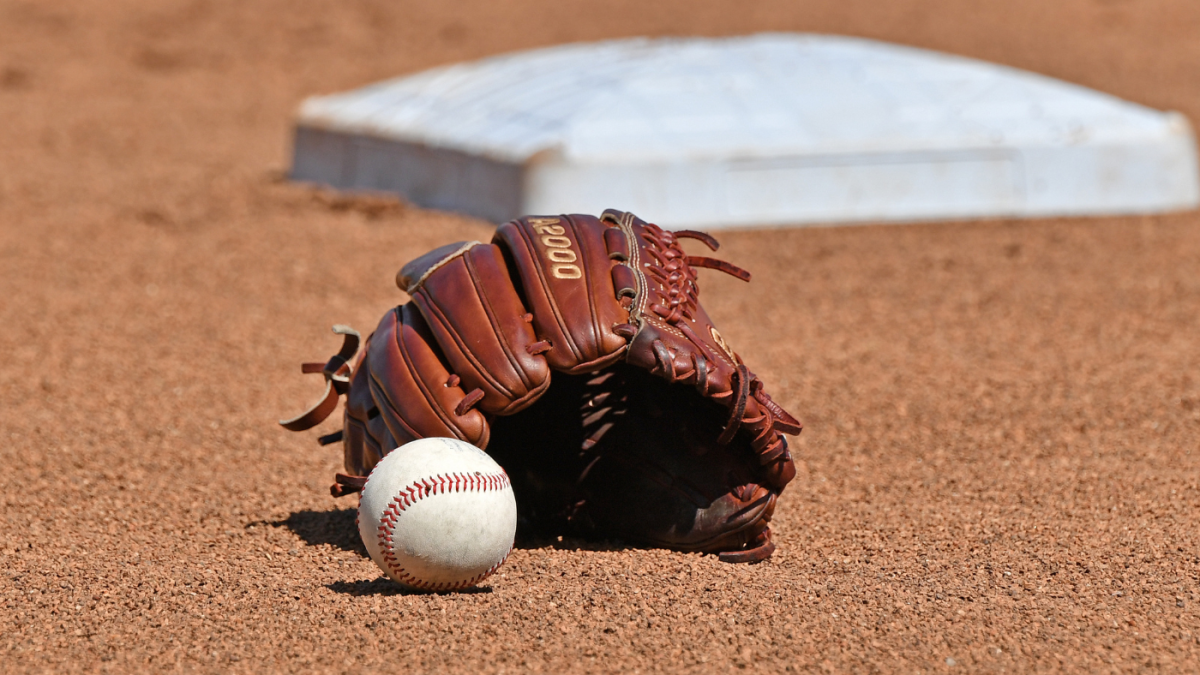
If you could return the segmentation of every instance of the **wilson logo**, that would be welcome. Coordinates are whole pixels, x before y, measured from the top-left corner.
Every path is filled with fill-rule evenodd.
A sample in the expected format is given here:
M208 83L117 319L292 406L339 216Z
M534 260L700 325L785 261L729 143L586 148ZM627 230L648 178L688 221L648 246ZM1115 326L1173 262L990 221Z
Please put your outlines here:
M581 270L577 264L578 258L571 241L565 234L565 229L558 218L545 217L529 218L529 224L533 229L543 247L542 252L549 262L551 274L557 279L579 279L583 276Z
M717 331L715 327L710 326L709 329L714 340L717 345L732 361L737 362L737 358L733 351L721 334Z

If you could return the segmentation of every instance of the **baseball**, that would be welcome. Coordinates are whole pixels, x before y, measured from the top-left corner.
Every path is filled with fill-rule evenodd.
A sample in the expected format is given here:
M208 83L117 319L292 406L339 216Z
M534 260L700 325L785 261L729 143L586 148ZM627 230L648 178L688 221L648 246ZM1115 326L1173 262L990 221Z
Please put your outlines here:
M392 579L407 587L425 590L451 590L468 588L487 578L505 561L513 545L517 521L515 497L506 473L491 457L475 446L454 438L426 438L403 445L385 456L371 472L360 497L358 529L372 560Z

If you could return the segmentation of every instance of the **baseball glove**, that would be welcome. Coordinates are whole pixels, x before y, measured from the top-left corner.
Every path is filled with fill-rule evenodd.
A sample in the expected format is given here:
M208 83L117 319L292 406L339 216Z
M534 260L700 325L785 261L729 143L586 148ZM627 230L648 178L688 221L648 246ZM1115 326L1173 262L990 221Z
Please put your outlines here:
M762 384L723 339L698 301L697 267L716 269L748 281L750 273L723 261L685 254L679 239L697 239L716 251L717 241L695 231L665 231L628 213L608 210L599 218L583 215L521 218L499 227L491 243L469 242L443 246L403 266L396 281L412 300L386 313L351 369L360 336L346 327L333 328L346 337L341 351L326 364L305 364L302 371L324 373L327 393L310 411L280 424L291 430L309 429L333 412L341 395L347 395L343 431L321 438L322 443L343 442L346 474L338 474L331 493L339 496L360 490L370 471L386 452L415 439L435 436L460 438L488 451L507 471L516 491L522 527L544 534L611 538L687 551L716 552L728 563L764 560L775 550L768 525L780 492L796 473L784 434L798 434L802 426L767 395Z

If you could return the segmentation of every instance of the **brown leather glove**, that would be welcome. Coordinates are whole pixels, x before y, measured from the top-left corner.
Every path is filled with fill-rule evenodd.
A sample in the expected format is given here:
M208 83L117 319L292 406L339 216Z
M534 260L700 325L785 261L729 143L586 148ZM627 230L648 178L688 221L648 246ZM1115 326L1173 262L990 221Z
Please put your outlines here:
M730 348L697 301L696 267L715 268L748 281L750 274L726 262L685 254L678 239L696 238L715 250L718 243L706 234L689 231L667 232L628 213L608 210L599 218L582 215L522 218L499 227L491 244L472 242L444 246L405 265L396 280L413 300L386 313L351 372L348 364L358 346L358 336L344 327L334 328L347 336L341 352L326 364L305 364L304 372L323 372L328 382L324 399L305 414L280 423L293 431L312 427L333 411L340 394L347 394L344 432L323 438L322 442L344 441L346 474L338 474L334 496L359 490L373 466L391 449L425 436L456 437L488 450L511 475L523 524L546 534L611 537L681 550L715 552L730 563L763 560L774 550L768 525L779 493L796 473L783 434L799 434L802 425L767 396L760 381Z

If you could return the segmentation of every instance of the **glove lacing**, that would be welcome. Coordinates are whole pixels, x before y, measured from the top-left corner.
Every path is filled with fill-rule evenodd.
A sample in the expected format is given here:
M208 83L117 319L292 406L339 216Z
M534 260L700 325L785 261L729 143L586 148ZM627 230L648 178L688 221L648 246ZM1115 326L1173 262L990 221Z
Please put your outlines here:
M720 244L709 234L688 230L669 232L653 224L647 224L640 235L648 245L644 250L652 260L643 267L647 274L666 289L665 296L661 291L653 290L657 297L648 303L648 308L657 316L684 334L698 349L689 355L692 368L685 373L676 369L675 354L660 340L655 340L652 346L662 375L672 382L683 382L697 387L701 394L717 400L730 409L730 418L718 441L724 445L730 443L742 425L748 427L754 435L752 444L761 464L766 465L785 455L787 451L786 441L777 431L799 431L788 428L777 428L779 420L786 413L763 391L763 383L738 360L730 390L709 395L708 390L708 364L705 353L714 359L718 358L707 344L696 336L687 322L693 321L698 298L697 274L694 267L703 267L720 271L747 282L751 277L749 272L728 262L706 257L686 255L679 243L680 238L698 239L715 252ZM751 397L759 404L747 414L748 402Z

